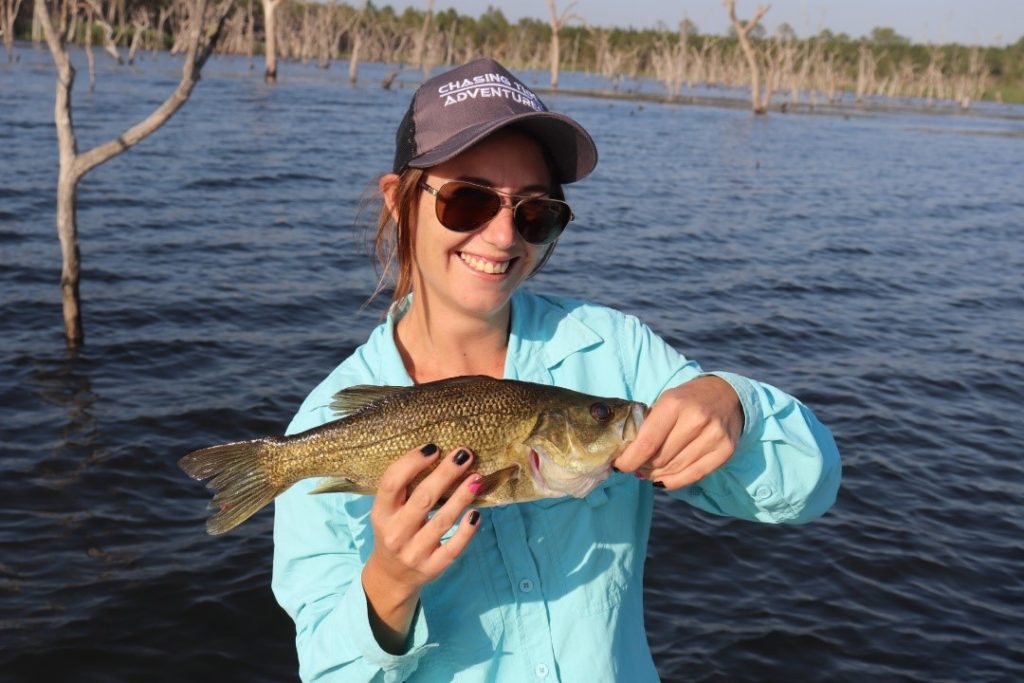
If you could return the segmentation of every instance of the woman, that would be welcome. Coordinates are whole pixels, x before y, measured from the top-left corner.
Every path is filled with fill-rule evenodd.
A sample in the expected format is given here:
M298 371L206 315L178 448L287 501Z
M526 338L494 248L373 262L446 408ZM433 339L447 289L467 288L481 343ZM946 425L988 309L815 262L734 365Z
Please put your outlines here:
M618 472L583 499L561 498L476 511L466 509L474 494L472 443L443 454L431 443L402 456L387 471L376 496L307 496L315 481L301 482L276 500L274 592L295 621L302 680L567 681L657 680L643 627L642 574L655 487L710 512L769 522L805 522L821 514L833 503L841 474L832 436L801 403L774 388L728 373L704 373L631 316L585 302L528 294L518 287L544 264L572 213L562 201L561 184L583 178L597 162L591 137L570 118L549 112L526 86L493 60L478 60L431 79L418 89L398 132L395 166L379 183L383 203L377 243L396 271L395 302L385 322L306 399L288 432L304 431L333 418L327 407L334 392L356 384L405 385L474 374L552 384L596 395L624 397L652 406L636 438L615 461ZM459 487L432 517L427 515L445 490ZM413 489L415 476L436 465L436 469Z

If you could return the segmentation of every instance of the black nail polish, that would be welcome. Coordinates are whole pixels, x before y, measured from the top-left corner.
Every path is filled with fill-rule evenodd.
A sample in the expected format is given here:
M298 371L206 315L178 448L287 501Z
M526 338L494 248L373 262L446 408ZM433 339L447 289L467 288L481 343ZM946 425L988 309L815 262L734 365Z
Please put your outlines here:
M466 463L471 457L469 451L462 449L454 456L453 460L455 464L460 466Z
M468 520L469 524L475 526L478 522L480 518L480 513L475 510L471 512Z
M617 468L618 467L612 466L611 468L614 472L618 473L622 471Z
M654 482L653 483L653 487L661 489L665 489L666 487L664 483L660 481L656 481Z
M430 456L434 454L438 451L437 444L429 443L421 448L421 453L425 456Z

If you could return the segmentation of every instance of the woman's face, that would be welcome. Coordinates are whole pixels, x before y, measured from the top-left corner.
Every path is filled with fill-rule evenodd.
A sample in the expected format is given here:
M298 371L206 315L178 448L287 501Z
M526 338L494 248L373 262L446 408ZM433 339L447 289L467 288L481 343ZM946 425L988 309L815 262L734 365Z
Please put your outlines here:
M444 227L437 218L434 196L423 190L420 195L413 228L413 294L430 307L432 314L444 312L481 319L490 319L502 313L516 288L535 268L547 247L538 247L525 242L515 229L510 206L504 206L492 220L469 233L455 232ZM530 136L514 131L496 133L458 156L427 171L423 181L437 190L449 180L464 180L493 188L499 192L517 195L548 195L552 179L540 146ZM515 202L506 198L506 205Z

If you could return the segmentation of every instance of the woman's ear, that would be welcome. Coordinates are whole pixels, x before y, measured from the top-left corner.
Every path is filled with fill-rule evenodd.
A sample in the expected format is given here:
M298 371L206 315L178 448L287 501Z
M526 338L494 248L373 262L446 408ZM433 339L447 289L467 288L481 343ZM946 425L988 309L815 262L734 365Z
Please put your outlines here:
M386 206L393 220L397 223L398 219L396 200L396 196L399 183L399 176L393 173L389 173L380 177L378 185Z

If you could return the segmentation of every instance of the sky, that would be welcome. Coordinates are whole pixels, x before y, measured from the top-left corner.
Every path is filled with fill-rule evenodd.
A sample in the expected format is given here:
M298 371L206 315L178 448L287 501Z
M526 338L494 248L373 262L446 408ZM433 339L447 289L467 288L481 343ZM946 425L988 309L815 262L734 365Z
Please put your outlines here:
M1024 35L1024 0L735 0L740 19L750 16L758 4L769 4L771 8L763 20L770 33L783 21L791 25L801 37L814 34L826 28L836 33L846 33L854 38L866 35L876 26L890 27L915 42L956 42L966 44L1002 45L1015 42ZM679 0L675 2L654 0L578 0L573 10L590 25L651 28L662 22L674 29L684 17L695 23L701 33L725 34L728 28L728 16L720 0ZM545 0L435 0L436 11L452 7L462 14L479 16L491 5L498 7L512 22L526 16L547 20L548 12ZM410 5L424 9L427 0L375 0L375 6L390 4L398 10ZM569 6L568 0L557 0L559 9Z

